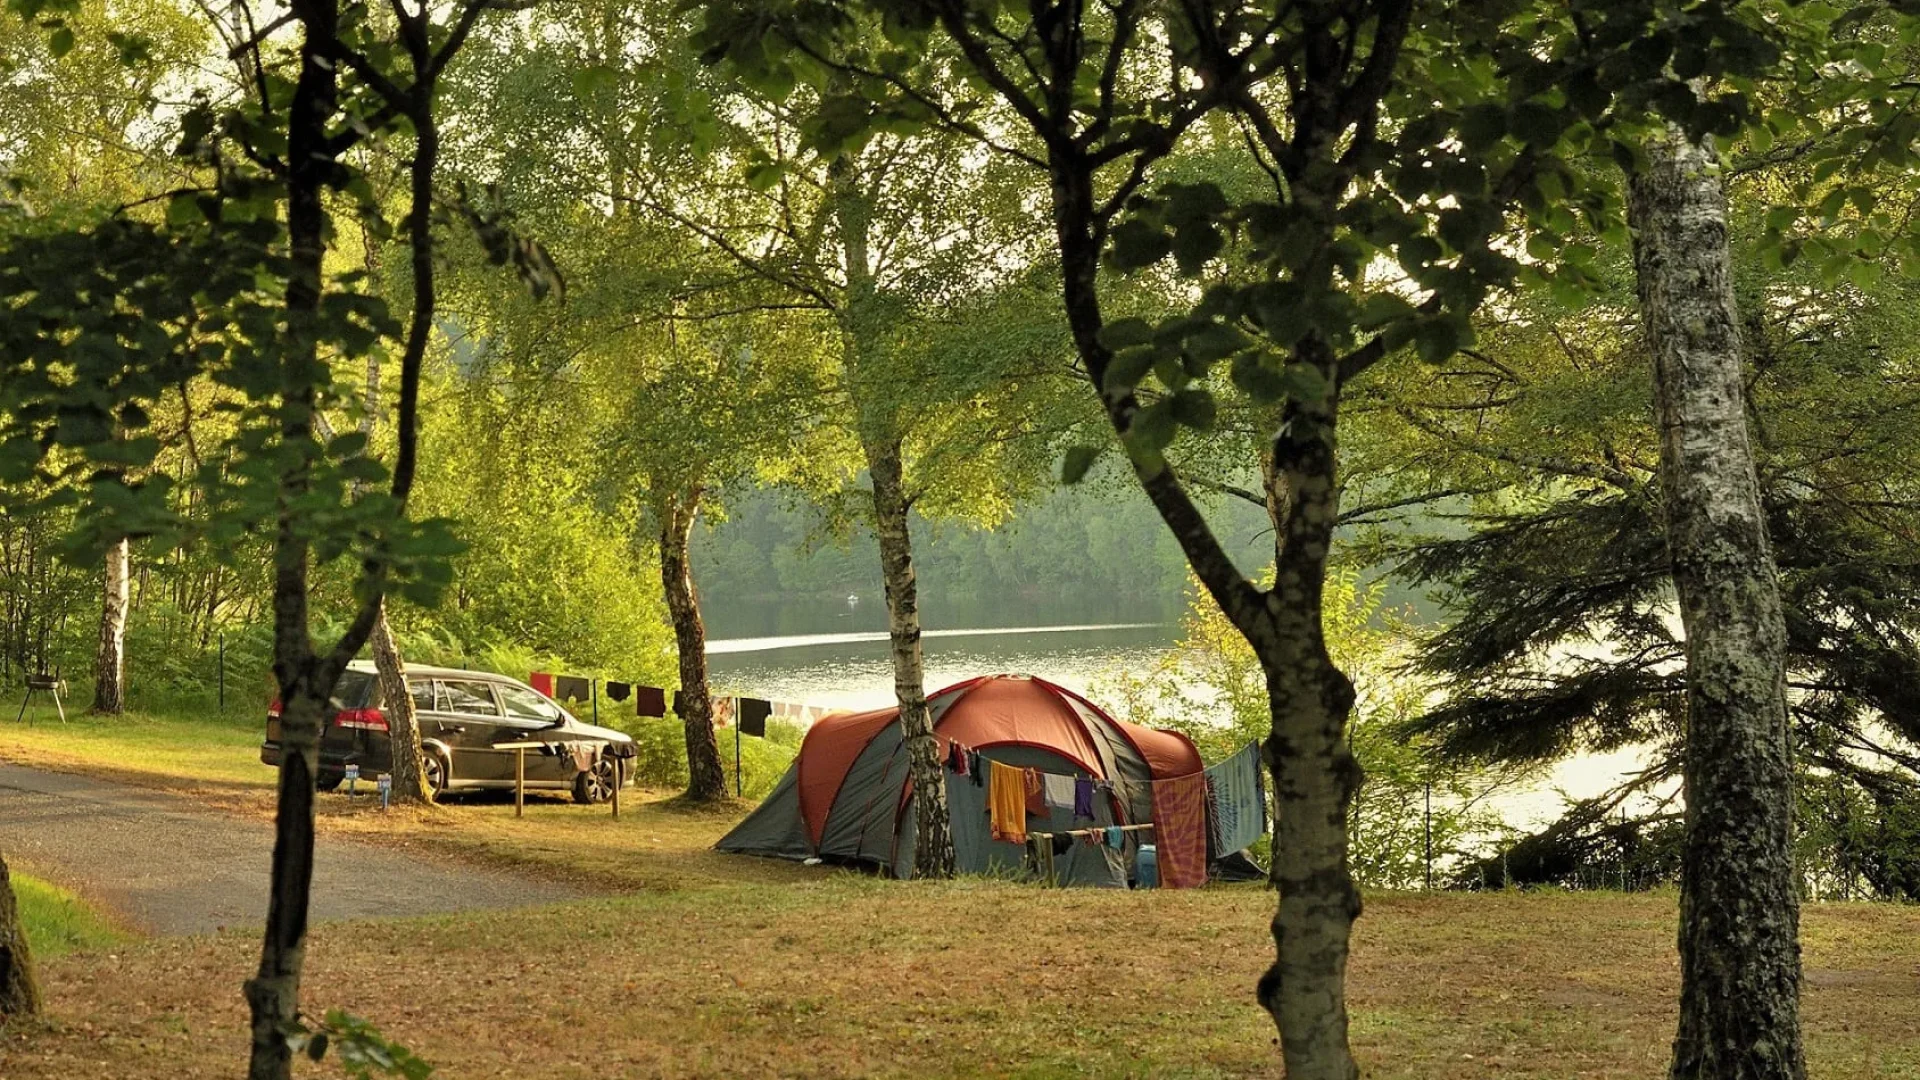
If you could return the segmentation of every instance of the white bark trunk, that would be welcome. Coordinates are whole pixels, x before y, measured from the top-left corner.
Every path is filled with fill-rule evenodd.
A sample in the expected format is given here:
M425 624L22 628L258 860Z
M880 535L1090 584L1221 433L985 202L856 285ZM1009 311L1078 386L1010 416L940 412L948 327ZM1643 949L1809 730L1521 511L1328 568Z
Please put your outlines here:
M1674 1080L1798 1080L1806 1074L1798 1023L1799 978L1798 907L1791 855L1792 780L1790 735L1784 697L1785 635L1778 582L1746 428L1741 337L1731 277L1725 200L1713 151L1675 132L1649 145L1649 168L1631 179L1629 212L1646 338L1653 357L1666 529L1673 576L1687 640L1688 702L1685 760L1686 826L1679 936L1682 973L1681 1012L1670 1070Z
M848 160L843 158L830 169L847 284L839 321L848 381L853 386L861 442L873 487L875 533L881 556L897 701L908 750L916 819L915 876L923 878L950 878L956 871L944 774L926 700L918 603L909 529L911 502L906 489L902 441L891 403L877 396L879 386L866 368L877 362L880 320L886 317L879 307L869 250L871 203Z
M103 574L103 603L95 667L95 691L92 712L115 716L125 709L124 681L125 633L130 599L129 542L123 538L107 550Z
M369 644L376 667L388 730L391 755L392 798L396 801L432 802L432 793L426 784L424 751L413 700L407 685L403 660L389 625L383 601L369 638Z

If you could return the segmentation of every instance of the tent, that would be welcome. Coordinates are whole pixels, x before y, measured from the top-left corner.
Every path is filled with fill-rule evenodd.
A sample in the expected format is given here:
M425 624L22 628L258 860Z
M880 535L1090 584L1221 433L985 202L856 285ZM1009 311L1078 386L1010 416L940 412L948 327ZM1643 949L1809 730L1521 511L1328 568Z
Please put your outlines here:
M1029 828L1049 832L1111 824L1143 824L1152 821L1151 781L1200 771L1201 757L1185 735L1117 721L1076 693L1032 676L994 675L959 683L931 695L929 704L942 753L954 742L1004 764L1109 781L1112 796L1096 801L1094 822L1074 821L1070 810L1057 812L1051 820L1030 819ZM916 827L906 748L897 707L826 717L810 727L794 763L764 802L715 846L722 851L867 865L901 877L911 876ZM1022 846L991 839L987 828L986 787L948 772L949 804L958 868L963 873L1017 873L1024 864ZM1061 883L1125 887L1133 853L1131 840L1123 851L1078 843L1055 862Z

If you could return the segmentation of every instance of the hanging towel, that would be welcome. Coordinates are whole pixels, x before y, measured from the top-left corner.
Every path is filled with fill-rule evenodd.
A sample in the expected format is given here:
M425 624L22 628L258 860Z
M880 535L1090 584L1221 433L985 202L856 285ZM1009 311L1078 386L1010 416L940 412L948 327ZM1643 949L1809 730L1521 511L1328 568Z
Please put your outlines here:
M965 759L958 742L949 742L945 763L948 770L957 774L962 774L962 767L961 762Z
M1077 778L1074 783L1073 811L1075 818L1091 820L1095 818L1094 807L1095 782L1088 778Z
M646 686L634 686L634 695L635 715L641 717L664 717L667 712L667 702L666 693L662 688ZM609 684L609 694L612 694L613 684Z
M530 674L528 685L549 698L555 698L555 678L551 673L535 672Z
M622 682L610 681L605 684L606 694L609 700L616 703L626 701L634 689L633 684Z
M987 782L987 763L978 750L969 749L967 753L968 759L968 774L976 786L985 786Z
M761 699L743 697L738 700L739 710L738 714L739 730L741 734L762 737L766 735L766 723L771 713L771 702Z
M1108 847L1118 850L1123 848L1125 840L1125 834L1120 826L1107 826L1104 831L1105 842Z
M1043 783L1044 797L1047 807L1052 810L1071 811L1075 802L1076 782L1074 777L1054 774L1043 774Z
M1022 770L1025 787L1025 808L1027 813L1044 819L1049 816L1045 795L1043 775L1038 769L1027 768Z
M572 743L567 748L571 756L571 762L575 772L587 772L592 770L599 756L599 745L592 743Z
M1207 877L1207 785L1204 773L1196 772L1189 775L1151 782L1159 876L1163 887L1186 888L1204 885Z
M1025 825L1026 801L1025 771L996 762L990 762L989 807L990 832L993 839L1019 844L1025 843L1027 836Z
M1266 804L1258 743L1249 743L1246 747L1227 759L1205 770L1211 814L1212 835L1216 854L1223 856L1241 851L1266 832Z
M730 697L714 697L711 703L711 713L713 726L717 728L727 727L732 725L738 712L738 699Z
M558 676L554 680L554 692L552 696L561 701L589 701L592 693L590 680L584 677Z

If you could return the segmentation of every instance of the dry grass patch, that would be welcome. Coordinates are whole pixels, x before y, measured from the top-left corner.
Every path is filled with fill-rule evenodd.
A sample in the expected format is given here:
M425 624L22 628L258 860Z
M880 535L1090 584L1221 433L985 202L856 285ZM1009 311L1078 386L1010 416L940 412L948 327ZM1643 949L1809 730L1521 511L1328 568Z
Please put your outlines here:
M836 876L783 886L723 885L516 912L317 928L307 1001L368 1015L453 1077L991 1076L1226 1077L1274 1075L1273 1028L1249 997L1268 950L1269 897L1255 886L1181 894L1051 891L975 880L934 886ZM1356 938L1352 983L1356 1046L1370 1077L1639 1078L1663 1071L1678 974L1671 947L1674 906L1669 897L1505 895L1373 898ZM0 1074L24 1079L93 1073L128 1077L229 1076L244 1052L244 1018L237 989L254 956L251 934L135 945L116 961L77 955L46 966L54 1017L47 1026L14 1031L0 1051ZM1814 906L1807 914L1807 1017L1813 1076L1847 1079L1920 1076L1920 991L1910 939L1920 928L1920 909Z
M711 846L736 823L748 807L733 801L710 807L689 807L668 792L623 792L621 815L616 821L606 805L586 807L547 793L529 794L523 818L514 816L510 792L457 796L432 807L397 807L383 813L371 798L322 797L319 806L319 827L323 835L345 837L437 853L612 889L668 891L718 884L818 880L825 872L786 861L720 855ZM253 811L270 816L269 801Z

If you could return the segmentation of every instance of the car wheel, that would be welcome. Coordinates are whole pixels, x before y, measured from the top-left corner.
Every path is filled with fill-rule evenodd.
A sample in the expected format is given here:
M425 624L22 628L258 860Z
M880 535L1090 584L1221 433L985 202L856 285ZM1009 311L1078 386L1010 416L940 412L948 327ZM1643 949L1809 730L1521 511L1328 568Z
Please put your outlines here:
M610 758L602 757L596 760L590 769L576 774L573 784L573 797L576 802L585 805L597 804L611 797L615 780L614 762Z
M320 792L330 792L338 788L344 780L344 772L339 770L320 769L316 776L316 790Z
M423 782L432 796L437 799L445 792L450 774L450 769L442 754L434 750L427 750L423 755Z

